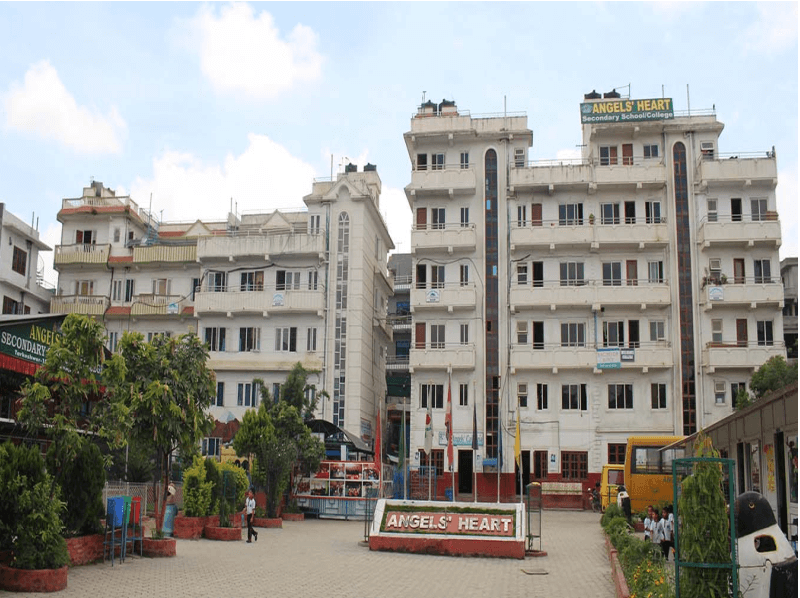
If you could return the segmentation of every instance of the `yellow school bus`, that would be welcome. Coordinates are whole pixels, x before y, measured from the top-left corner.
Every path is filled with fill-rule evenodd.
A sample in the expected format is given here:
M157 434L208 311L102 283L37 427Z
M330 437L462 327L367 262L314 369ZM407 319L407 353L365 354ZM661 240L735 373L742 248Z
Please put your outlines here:
M629 495L633 512L643 511L650 505L663 501L673 502L672 472L672 460L684 457L684 448L660 450L667 446L684 438L680 436L635 436L628 438L624 470L625 487Z
M603 512L610 504L615 504L619 486L624 486L624 465L620 464L606 464L602 467L600 492L601 508Z

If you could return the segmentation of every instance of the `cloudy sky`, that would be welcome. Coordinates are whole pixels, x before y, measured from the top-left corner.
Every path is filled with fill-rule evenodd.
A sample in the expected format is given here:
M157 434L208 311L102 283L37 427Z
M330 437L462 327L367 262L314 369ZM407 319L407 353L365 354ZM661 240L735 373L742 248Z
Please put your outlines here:
M137 3L0 3L0 200L25 221L38 218L43 240L53 246L61 241L56 215L63 197L77 197L92 178L147 207L152 193L153 210L169 220L224 219L232 197L241 212L300 206L315 177L326 177L346 161L377 164L383 184L381 206L398 250L409 251L410 213L402 188L410 181L410 164L402 137L421 99L451 99L474 114L502 112L505 97L509 111L525 111L534 134L531 160L573 155L580 141L579 105L585 92L617 89L636 98L671 96L677 110L714 108L725 127L720 143L720 152L765 152L775 145L779 167L778 206L783 227L782 257L797 255L798 89L797 3L604 3L289 3L255 4Z

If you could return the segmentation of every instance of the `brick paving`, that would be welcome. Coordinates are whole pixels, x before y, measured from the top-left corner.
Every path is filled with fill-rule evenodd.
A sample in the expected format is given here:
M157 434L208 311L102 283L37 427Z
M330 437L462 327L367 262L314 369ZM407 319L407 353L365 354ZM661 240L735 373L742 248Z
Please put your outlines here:
M521 560L447 557L379 552L373 552L358 543L363 539L363 521L310 520L303 522L284 522L284 529L260 529L258 542L216 542L208 540L177 540L177 558L129 557L124 564L109 562L70 568L68 588L56 595L67 598L150 597L186 598L205 597L352 597L357 598L388 597L418 598L429 597L562 598L572 597L614 598L614 587L599 521L600 514L577 511L544 511L542 524L543 548L549 556ZM546 571L548 575L527 575L521 569Z

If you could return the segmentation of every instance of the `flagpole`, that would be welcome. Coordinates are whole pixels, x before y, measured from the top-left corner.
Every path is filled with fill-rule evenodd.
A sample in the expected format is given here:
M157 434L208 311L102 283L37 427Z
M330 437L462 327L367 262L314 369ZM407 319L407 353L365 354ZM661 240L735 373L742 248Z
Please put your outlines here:
M475 392L475 382L473 378L473 435L472 439L473 459L473 502L477 502L477 454L478 448L477 423L477 417L476 413L477 405L477 395Z
M447 401L446 420L445 420L448 439L447 450L447 455L451 478L451 501L455 503L454 480L454 469L453 458L454 454L453 449L453 438L452 405L452 395L451 391L452 385L452 376L449 372L448 385L448 394Z

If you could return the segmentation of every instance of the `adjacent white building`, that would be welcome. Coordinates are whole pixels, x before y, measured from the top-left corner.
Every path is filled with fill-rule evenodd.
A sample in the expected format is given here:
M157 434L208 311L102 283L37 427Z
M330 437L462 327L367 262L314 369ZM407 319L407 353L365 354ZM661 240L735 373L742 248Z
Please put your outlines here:
M712 111L675 112L670 99L636 100L592 93L575 110L583 125L580 159L528 162L532 136L525 114L470 115L451 102L422 104L404 136L413 170L406 194L414 216L411 246L414 276L411 298L414 332L410 354L413 451L424 446L424 421L427 404L433 404L434 430L443 431L448 393L452 396L457 492L472 493L474 466L480 494L493 493L502 444L502 494L513 492L515 426L519 407L524 478L594 483L604 462L622 462L628 435L687 435L729 414L738 388L772 355L785 355L778 250L782 239L775 201L777 174L775 151L722 153L718 143L723 126ZM433 462L444 472L444 434L435 434ZM473 408L477 413L478 455L472 453Z
M7 206L0 202L0 294L2 294L2 314L35 314L48 313L50 300L53 293L53 287L43 279L44 265L39 256L39 251L48 251L52 249L40 240L39 231L35 228L33 222L29 225L7 210Z

